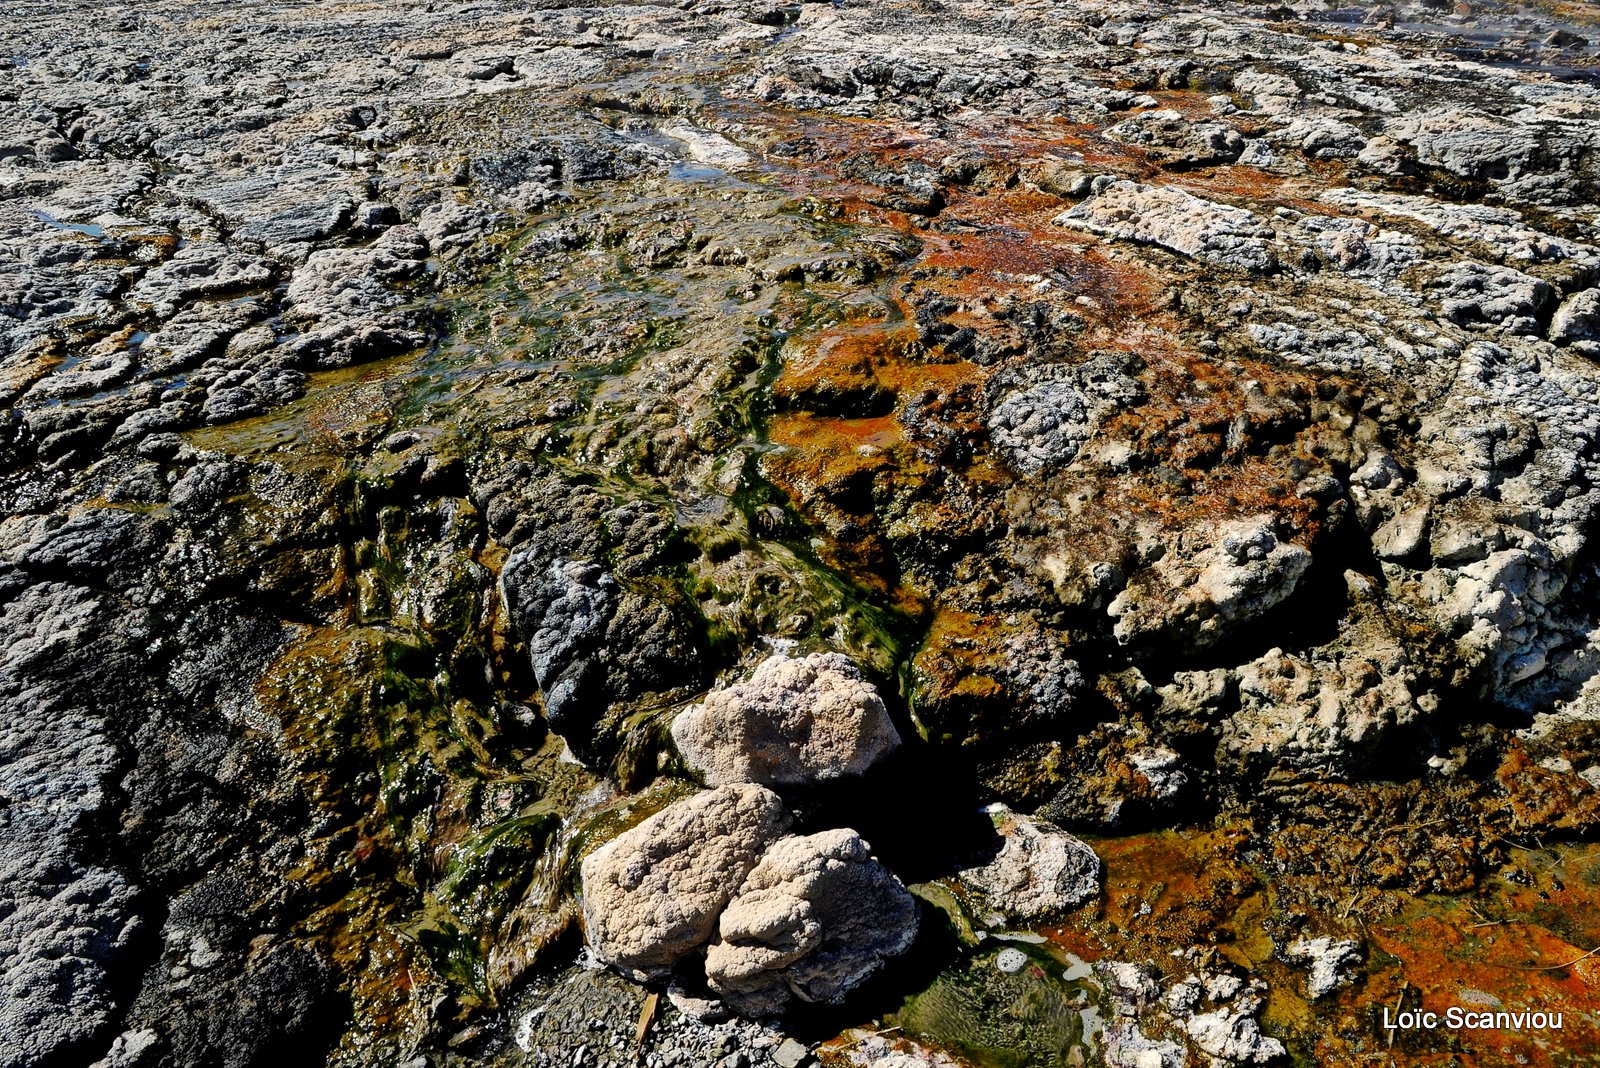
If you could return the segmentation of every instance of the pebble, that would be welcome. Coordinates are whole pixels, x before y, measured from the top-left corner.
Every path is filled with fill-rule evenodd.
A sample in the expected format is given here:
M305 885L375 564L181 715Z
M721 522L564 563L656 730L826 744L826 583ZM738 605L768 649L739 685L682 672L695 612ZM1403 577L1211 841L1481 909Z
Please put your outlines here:
M1014 974L1021 971L1027 965L1027 956L1020 950L1008 947L1000 951L996 957L996 966L1003 974Z
M809 1050L803 1045L792 1038L785 1038L771 1054L772 1062L782 1068L796 1068L810 1061Z

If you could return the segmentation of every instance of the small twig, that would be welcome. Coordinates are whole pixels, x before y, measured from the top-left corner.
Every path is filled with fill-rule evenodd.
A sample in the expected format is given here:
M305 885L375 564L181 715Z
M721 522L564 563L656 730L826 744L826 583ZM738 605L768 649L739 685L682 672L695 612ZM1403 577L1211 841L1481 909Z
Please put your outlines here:
M647 996L642 1007L634 1041L633 1061L637 1064L643 1059L644 1043L657 1012L660 994L652 992Z
M1460 929L1466 930L1507 924L1512 921L1505 919L1489 920L1475 907L1470 907L1470 912L1479 922L1468 925Z
M1514 970L1535 971L1554 971L1571 967L1587 959L1600 955L1600 945L1569 961L1559 964L1544 966L1532 966L1500 965L1500 967Z
M1491 840L1501 842L1515 849L1531 852L1535 851L1536 847L1526 845L1513 841L1505 836L1496 834Z
M1394 1015L1398 1018L1408 984L1403 978L1395 1005ZM1387 1033L1386 1038L1386 1047L1392 1047L1394 1039L1394 1030L1390 1029Z

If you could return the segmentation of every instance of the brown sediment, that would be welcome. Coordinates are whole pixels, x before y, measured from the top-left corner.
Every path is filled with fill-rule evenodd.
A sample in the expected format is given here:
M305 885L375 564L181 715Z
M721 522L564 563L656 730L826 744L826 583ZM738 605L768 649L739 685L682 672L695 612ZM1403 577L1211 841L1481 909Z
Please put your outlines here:
M1600 915L1600 896L1590 878L1600 860L1593 845L1538 852L1548 863L1527 866L1528 886L1506 885L1488 901L1459 899L1438 903L1420 902L1395 922L1374 923L1366 930L1378 952L1368 1002L1356 1010L1380 1018L1385 1004L1445 1014L1453 1008L1475 1013L1492 1011L1561 1013L1560 1031L1510 1027L1394 1032L1394 1055L1409 1063L1426 1064L1451 1054L1493 1064L1572 1065L1590 1063L1600 1052L1600 959L1588 954L1600 944L1595 918ZM1320 1051L1336 1046L1336 1036L1326 1036L1317 1044ZM1386 995L1403 983L1390 1001Z
M1328 433L1324 421L1358 418L1364 393L1356 383L1256 359L1203 354L1188 348L1192 319L1168 307L1165 296L1176 281L1051 223L1067 202L1006 179L991 187L949 187L936 224L874 206L871 191L853 179L826 190L838 160L864 154L879 157L887 169L914 159L935 167L955 148L950 142L864 120L827 120L811 116L799 121L814 145L813 168L783 178L837 204L843 218L895 228L920 242L920 252L887 279L905 305L945 299L944 323L1002 354L1025 352L1028 344L1001 312L1021 300L1066 311L1082 325L1054 358L1071 362L1091 352L1126 352L1139 363L1145 399L1107 419L1098 433L1162 464L1120 474L1096 470L1059 479L1060 495L1079 495L1074 528L1091 543L1140 518L1172 529L1250 515L1271 514L1285 534L1312 546L1330 521L1323 505L1296 492L1306 473L1339 473L1350 449L1344 432ZM941 458L937 489L921 489L935 472L914 462L906 441L905 399L912 390L980 389L993 371L949 358L939 341L924 350L905 327L853 326L850 341L822 335L805 356L790 355L772 390L784 410L770 424L771 439L790 451L766 458L768 476L835 537L823 553L850 573L875 575L879 589L895 585L893 550L879 530L882 512L906 514L905 498L925 493L964 502L1003 490L1011 478L988 451L976 409L968 417L975 445L967 459ZM1313 210L1315 192L1342 173L1340 162L1318 162L1310 175L1293 180L1244 166L1197 169L1169 179L1199 194ZM995 126L961 146L1005 166L1032 155L1067 154L1089 165L1116 159L1134 176L1142 154L1091 133L1046 126L1043 136L1012 126ZM1171 91L1164 101L1200 109L1198 94Z
M1224 828L1215 830L1167 831L1132 837L1096 839L1092 842L1105 864L1104 903L1090 930L1100 947L1095 956L1154 952L1163 946L1214 945L1222 957L1253 970L1262 957L1261 932L1250 928L1249 921L1260 919L1251 902L1264 892L1261 880L1243 859L1248 837L1243 828ZM1094 944L1061 928L1049 933L1064 945L1094 952Z
M1266 876L1248 856L1254 832L1246 825L1213 830L1167 831L1092 841L1105 863L1104 902L1095 915L1043 931L1054 945L1083 959L1150 960L1172 975L1231 964L1270 983L1263 1024L1289 1044L1297 1063L1372 1065L1506 1064L1579 1065L1600 1054L1600 945L1600 845L1574 844L1516 850L1510 866L1478 892L1453 896L1417 896L1406 892L1309 883ZM1352 983L1315 1002L1306 1000L1303 970L1287 964L1281 950L1295 937L1324 935L1365 942L1367 957ZM1386 1032L1382 1014L1403 1008L1445 1014L1447 1010L1562 1013L1562 1030L1498 1028ZM1189 963L1173 961L1165 951L1173 946L1213 946L1212 956Z

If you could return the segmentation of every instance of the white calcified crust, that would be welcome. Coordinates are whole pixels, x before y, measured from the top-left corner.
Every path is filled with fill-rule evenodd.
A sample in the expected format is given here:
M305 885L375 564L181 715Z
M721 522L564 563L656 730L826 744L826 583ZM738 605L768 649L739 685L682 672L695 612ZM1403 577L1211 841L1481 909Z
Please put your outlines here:
M838 1004L887 960L906 951L916 936L917 918L916 902L898 879L874 858L867 843L853 830L837 829L806 836L791 836L775 843L752 870L719 921L719 935L706 954L708 984L739 1012L761 1016L781 1011L792 999L821 1004Z
M1027 919L1078 906L1099 894L1101 863L1091 847L1072 835L1048 823L1017 815L1003 808L992 815L1003 842L998 852L984 864L966 868L959 873L963 882L983 893L992 907L1012 919Z
M1157 246L1204 262L1251 271L1267 271L1277 264L1269 245L1272 234L1250 211L1212 202L1178 189L1146 186L1126 180L1106 185L1099 194L1055 218L1058 225L1082 229L1103 236Z
M778 796L760 786L742 784L709 791L671 805L587 856L581 864L584 924L590 944L596 955L628 974L640 978L664 974L679 958L712 937L718 915L768 844L788 828L790 817Z
M861 773L899 746L900 738L879 695L846 657L830 652L793 659L774 657L761 664L748 681L710 693L703 702L682 713L671 727L674 741L690 768L711 786L737 782L791 785L832 780Z

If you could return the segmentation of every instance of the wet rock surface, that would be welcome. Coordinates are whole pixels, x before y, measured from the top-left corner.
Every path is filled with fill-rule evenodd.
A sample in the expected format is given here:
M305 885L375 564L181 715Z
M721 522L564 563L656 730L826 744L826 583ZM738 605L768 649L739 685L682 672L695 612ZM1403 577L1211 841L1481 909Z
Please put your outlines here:
M1577 1062L1593 1056L1600 722L1593 530L1600 473L1599 37L1589 5L1171 6L1136 1L602 6L157 0L122 11L76 2L8 7L0 99L0 1065L407 1064L1117 1063ZM1563 1035L1384 1036L1373 1008L1417 1002L1568 1009ZM1007 805L1009 834L977 811Z

